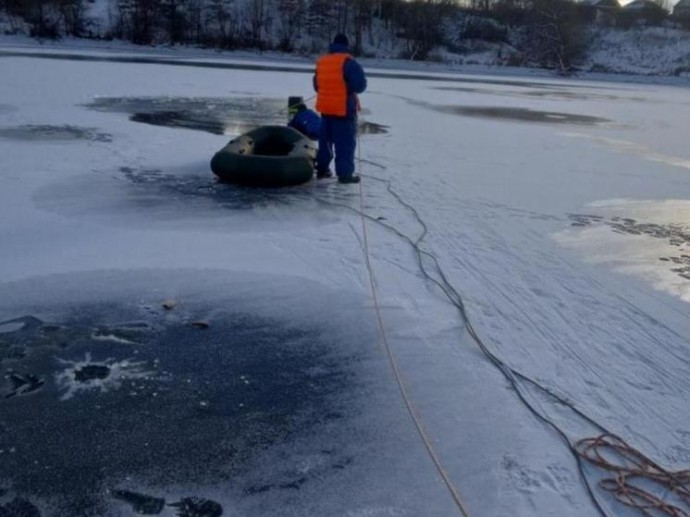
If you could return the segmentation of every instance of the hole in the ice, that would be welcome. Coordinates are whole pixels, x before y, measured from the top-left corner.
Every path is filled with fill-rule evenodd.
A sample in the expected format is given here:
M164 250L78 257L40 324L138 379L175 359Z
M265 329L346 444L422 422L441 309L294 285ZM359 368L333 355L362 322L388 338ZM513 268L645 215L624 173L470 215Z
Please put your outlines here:
M284 103L283 99L263 97L202 98L168 97L125 97L121 98L97 98L86 106L97 111L129 114L132 121L158 126L190 129L202 131L217 135L243 133L261 125L286 123L286 115L282 110Z
M89 364L74 370L74 377L77 382L84 383L93 380L102 380L107 378L110 374L111 370L108 366L95 364Z
M240 134L263 125L282 125L287 123L284 99L277 98L257 97L207 98L157 97L126 97L122 98L97 98L86 106L97 111L129 114L132 121L158 126L190 129L202 131L217 135L232 134ZM387 132L387 126L366 121L359 121L359 134L382 134Z
M387 134L389 126L361 120L358 125L358 129L360 134L364 135L371 134Z

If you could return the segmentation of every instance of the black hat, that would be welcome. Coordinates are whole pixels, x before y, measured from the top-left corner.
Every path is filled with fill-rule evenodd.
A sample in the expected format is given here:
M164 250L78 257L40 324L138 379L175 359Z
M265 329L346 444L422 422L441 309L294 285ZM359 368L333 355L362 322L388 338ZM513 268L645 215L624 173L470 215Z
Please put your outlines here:
M336 44L345 46L349 46L349 41L346 35L341 33L340 33L335 36L333 40L333 44Z

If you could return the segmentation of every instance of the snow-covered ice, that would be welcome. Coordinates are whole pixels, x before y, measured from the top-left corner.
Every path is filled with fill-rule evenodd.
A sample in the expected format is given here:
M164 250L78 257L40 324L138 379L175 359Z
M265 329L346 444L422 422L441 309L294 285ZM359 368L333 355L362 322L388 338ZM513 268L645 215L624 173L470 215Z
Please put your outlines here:
M687 468L690 461L690 318L690 172L690 90L688 86L487 75L429 74L431 79L374 74L363 100L366 121L386 128L386 133L361 135L362 199L358 187L316 181L290 190L255 191L214 184L207 162L231 135L254 123L281 123L288 95L311 96L309 74L146 63L80 61L0 56L0 281L0 367L8 379L4 393L33 374L46 384L0 400L0 493L26 498L49 515L130 515L132 506L110 495L114 489L140 492L172 502L190 496L219 501L228 515L448 516L458 514L403 405L380 340L365 257L360 202L364 206L372 270L386 333L412 404L448 476L472 515L597 516L571 452L559 435L529 412L504 376L477 348L477 337L510 368L534 380L669 469ZM598 433L592 425L530 384L517 380L526 398L575 442ZM393 228L414 242L423 232L420 247L435 256L447 280L461 296L471 329L441 290L422 276L413 248ZM90 360L105 377L118 365L136 365L136 371L96 389L65 387ZM589 467L586 475L607 515L636 515L595 486L600 473ZM424 263L434 278L442 280L427 257ZM199 319L210 323L206 331L190 325ZM179 303L172 311L161 307L166 299Z

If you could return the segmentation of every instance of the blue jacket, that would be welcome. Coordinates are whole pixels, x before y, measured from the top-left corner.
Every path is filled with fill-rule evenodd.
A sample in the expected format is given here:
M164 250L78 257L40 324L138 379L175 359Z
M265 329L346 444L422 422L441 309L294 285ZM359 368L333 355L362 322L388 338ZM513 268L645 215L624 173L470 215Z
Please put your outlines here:
M321 127L321 118L314 110L306 109L297 113L287 125L299 131L306 136L314 140L318 139Z
M367 85L367 80L363 69L354 58L346 59L343 72L348 91L347 108L347 114L346 118L356 118L357 114L357 102L356 95L365 92ZM349 53L349 49L347 46L334 43L329 46L329 53ZM319 91L315 74L313 80L314 91Z

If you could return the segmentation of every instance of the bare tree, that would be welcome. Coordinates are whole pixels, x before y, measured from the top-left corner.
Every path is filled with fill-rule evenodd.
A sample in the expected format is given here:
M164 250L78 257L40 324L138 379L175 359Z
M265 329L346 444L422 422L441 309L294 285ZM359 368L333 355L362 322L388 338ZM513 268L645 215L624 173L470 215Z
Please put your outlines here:
M525 48L528 58L548 68L556 68L564 73L569 72L577 60L582 54L585 48L584 29L576 4L571 0L534 0L525 29Z
M52 0L26 0L19 3L21 14L28 23L30 27L31 36L51 38L58 38L60 35L61 23L59 10Z
M208 36L219 46L223 48L232 48L236 46L237 42L238 22L238 18L235 14L234 7L234 0L209 0L207 15L208 25L215 28L215 32Z
M280 21L279 47L285 51L290 51L293 49L294 41L302 25L305 14L305 4L304 0L278 0L277 8L279 23Z
M456 6L453 0L417 0L402 5L403 14L398 22L400 31L399 35L407 42L406 57L413 60L426 60L431 50L442 43L442 35L441 31L444 19Z
M188 25L186 15L186 0L159 0L160 14L163 19L166 32L170 43L174 44L183 42L187 40L187 31Z
M670 0L650 0L668 13L672 12L671 11L671 4Z
M249 3L249 11L248 16L249 18L251 45L261 48L264 46L263 33L265 27L267 15L266 6L266 0L251 0Z

